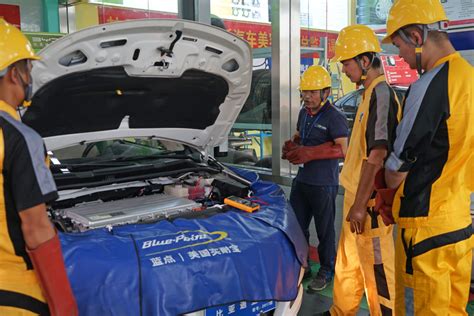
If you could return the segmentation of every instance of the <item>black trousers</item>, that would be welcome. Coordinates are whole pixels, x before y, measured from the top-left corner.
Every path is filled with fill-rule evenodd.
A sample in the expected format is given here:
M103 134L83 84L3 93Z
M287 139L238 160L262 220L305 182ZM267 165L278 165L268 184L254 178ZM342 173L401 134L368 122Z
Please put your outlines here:
M313 217L317 234L319 240L318 251L321 266L320 273L327 277L332 277L334 273L336 251L335 230L334 226L335 216L335 202L338 190L338 186L318 186L302 183L294 180L292 186L290 197L290 203L296 215L298 221L309 244L309 226Z

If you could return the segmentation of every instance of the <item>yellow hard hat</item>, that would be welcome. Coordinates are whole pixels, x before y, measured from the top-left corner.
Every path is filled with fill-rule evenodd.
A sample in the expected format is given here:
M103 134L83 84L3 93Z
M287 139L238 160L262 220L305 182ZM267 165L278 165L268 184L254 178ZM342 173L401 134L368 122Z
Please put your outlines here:
M351 59L363 53L370 52L378 53L382 51L378 40L373 30L364 25L351 25L342 29L339 34L335 44L335 55L332 61L341 61Z
M387 35L383 38L382 43L391 43L391 36L400 29L406 26L416 24L422 24L426 25L442 21L448 21L447 17L440 0L399 0L394 3L389 12L389 15L387 19Z
M328 72L324 67L317 65L313 65L308 68L303 74L301 78L300 85L300 90L304 91L309 90L321 90L327 88L331 86L331 78Z
M8 23L3 19L0 18L0 71L5 69L12 64L18 61L25 59L31 59L36 60L41 58L35 54L33 49L30 43L26 37L14 26Z

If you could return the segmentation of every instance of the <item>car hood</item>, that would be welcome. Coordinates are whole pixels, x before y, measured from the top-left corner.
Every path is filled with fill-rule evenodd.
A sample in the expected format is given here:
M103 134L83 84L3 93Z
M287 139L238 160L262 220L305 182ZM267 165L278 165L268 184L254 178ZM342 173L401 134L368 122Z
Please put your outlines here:
M79 143L122 137L154 137L182 142L203 149L223 143L249 94L252 71L251 49L247 42L219 28L184 20L163 20L149 19L121 22L96 26L66 36L49 45L39 53L42 59L34 63L32 74L34 93L31 105L23 115L23 121L37 131L45 140L47 147L51 150Z

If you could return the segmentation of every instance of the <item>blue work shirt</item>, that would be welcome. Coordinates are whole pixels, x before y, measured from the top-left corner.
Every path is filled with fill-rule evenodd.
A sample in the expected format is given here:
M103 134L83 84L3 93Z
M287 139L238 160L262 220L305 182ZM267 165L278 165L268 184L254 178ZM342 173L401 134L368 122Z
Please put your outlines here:
M304 105L299 113L297 126L301 139L301 144L305 146L316 146L340 138L348 136L348 125L345 115L327 101L319 111L314 115L310 115ZM302 167L299 168L296 180L305 184L326 186L339 184L339 176L338 159L326 159L324 160L314 160L307 163Z

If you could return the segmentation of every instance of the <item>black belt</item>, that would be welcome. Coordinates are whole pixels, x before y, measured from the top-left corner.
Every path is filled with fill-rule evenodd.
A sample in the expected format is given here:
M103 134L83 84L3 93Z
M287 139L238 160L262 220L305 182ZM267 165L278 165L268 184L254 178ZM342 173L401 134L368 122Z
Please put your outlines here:
M426 239L414 245L413 246L411 237L408 245L404 237L405 229L401 229L401 236L404 249L407 257L406 262L406 273L413 274L412 259L433 249L452 244L465 240L471 237L473 233L473 228L471 223L467 227L454 231L434 236Z
M10 291L4 290L0 290L0 306L8 306L30 311L30 312L38 314L42 316L49 316L50 314L49 309L47 304L33 297L21 293Z

